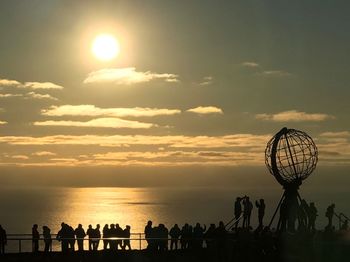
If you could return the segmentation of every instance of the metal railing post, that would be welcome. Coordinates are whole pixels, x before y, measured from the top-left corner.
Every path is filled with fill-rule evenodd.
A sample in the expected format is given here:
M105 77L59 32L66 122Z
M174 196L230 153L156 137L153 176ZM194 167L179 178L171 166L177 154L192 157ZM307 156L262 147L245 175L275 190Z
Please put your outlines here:
M139 250L141 250L141 242L142 242L141 238L142 236L140 232L139 234Z

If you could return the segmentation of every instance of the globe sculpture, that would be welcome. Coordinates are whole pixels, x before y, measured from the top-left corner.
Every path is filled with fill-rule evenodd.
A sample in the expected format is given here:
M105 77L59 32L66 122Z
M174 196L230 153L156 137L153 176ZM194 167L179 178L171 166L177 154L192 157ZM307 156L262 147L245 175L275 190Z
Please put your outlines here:
M299 222L299 226L302 226L303 220L300 216L307 211L303 209L303 203L298 192L299 187L306 178L315 170L318 159L318 151L313 139L304 132L297 130L284 127L275 135L271 139L267 144L265 152L265 163L269 171L284 188L284 192L270 223L271 225L279 209L280 213L280 218L277 227L278 230L294 230L296 218Z

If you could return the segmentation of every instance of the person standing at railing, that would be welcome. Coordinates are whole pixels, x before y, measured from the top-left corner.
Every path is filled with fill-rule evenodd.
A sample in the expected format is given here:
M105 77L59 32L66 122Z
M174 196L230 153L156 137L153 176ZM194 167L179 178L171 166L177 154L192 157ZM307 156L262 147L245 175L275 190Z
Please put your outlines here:
M145 237L146 240L148 245L147 244L147 249L151 250L153 247L152 242L153 244L152 235L153 230L152 225L152 221L148 221L146 226L145 227L144 231Z
M84 238L86 235L84 228L83 230L82 224L79 224L77 228L75 229L74 233L76 237L78 246L78 251L84 251Z
M110 237L110 230L108 224L104 224L106 225L104 226L102 232L102 236L104 240L103 241L103 249L106 250L108 249L109 244L109 240L105 239Z
M123 238L123 229L119 226L118 222L115 227L116 237L118 238L116 242L117 244L117 250L118 250L120 246L120 249L123 249L123 243L122 239L119 238Z
M204 224L204 227L201 227L200 223L196 223L196 225L193 229L193 247L196 249L201 249L203 247L204 233L206 231L206 227Z
M44 252L48 252L51 251L52 241L51 232L49 227L45 226L42 227L43 231L43 235L45 247L44 248Z
M61 224L61 228L57 234L56 239L61 242L61 248L62 252L68 252L69 248L69 243L68 239L69 235L69 226L63 222Z
M39 250L39 243L40 235L38 231L38 225L36 224L34 224L32 228L32 251L34 252L38 252Z
M260 200L255 202L256 206L258 209L258 216L259 226L258 226L261 230L263 227L263 220L265 212L265 204L264 199L260 199Z
M334 203L329 206L327 208L325 216L328 218L328 223L327 227L331 228L332 226L332 221L334 214L335 205Z
M253 205L251 201L250 201L248 196L245 196L245 198L243 202L243 227L248 228L250 227L250 222L251 214L253 207Z
M7 245L7 235L5 230L0 224L0 254L5 254L5 245Z
M96 251L98 250L98 248L101 236L100 230L100 226L101 225L97 224L95 229L93 231L93 250Z
M234 225L237 230L237 228L239 223L239 219L242 213L242 209L241 202L242 198L238 197L237 196L234 206L234 213L235 219L236 221Z
M117 236L117 231L116 233L115 225L113 224L111 224L110 227L108 234L109 237L112 238L116 238ZM113 239L109 240L109 242L110 250L115 251L117 250L117 241L116 239Z
M311 230L315 231L315 222L318 215L317 212L318 214L318 212L315 206L314 202L311 202L308 209L309 210L308 215L308 221L309 221L308 225L308 229Z
M131 250L130 239L130 226L128 225L126 225L126 227L123 231L123 236L125 239L123 241L123 250L127 249L125 248L128 247L128 250Z
M93 243L92 239L94 235L94 228L93 230L91 223L88 227L87 232L86 230L86 235L87 235L89 239L88 240L89 251L92 251L93 249Z
M178 226L178 224L176 224L170 229L169 234L171 238L170 250L173 250L175 246L175 250L179 249L178 248L178 242L179 238L181 235L181 230Z

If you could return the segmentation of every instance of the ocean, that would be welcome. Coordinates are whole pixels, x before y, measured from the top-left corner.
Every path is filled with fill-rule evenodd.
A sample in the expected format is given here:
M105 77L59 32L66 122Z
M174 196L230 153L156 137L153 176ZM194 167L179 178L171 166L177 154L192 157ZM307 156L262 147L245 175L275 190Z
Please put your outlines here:
M51 230L51 234L56 234L60 228L61 222L65 222L76 228L80 222L86 230L89 224L94 226L99 223L102 228L105 224L118 223L123 229L127 225L131 225L131 233L142 233L148 220L152 220L154 225L161 223L165 224L169 229L176 223L181 226L185 223L194 224L198 222L207 225L221 221L228 222L233 216L233 205L236 197L247 195L254 201L261 198L265 198L266 206L265 224L269 222L272 215L282 194L282 190L277 188L268 189L256 188L239 188L233 187L163 187L137 188L95 187L84 188L62 187L1 187L0 196L0 223L6 230L8 234L30 234L32 225L38 223L40 234L43 225L47 225ZM318 191L312 192L308 191L300 194L311 201L315 201L319 212L319 217L317 221L317 227L322 229L326 223L326 219L324 215L325 209L328 203L327 199L335 196L324 190ZM337 206L347 206L348 192L341 193L337 191ZM257 224L257 211L255 207L252 216L252 224L254 228ZM9 243L9 249L16 250L18 243Z

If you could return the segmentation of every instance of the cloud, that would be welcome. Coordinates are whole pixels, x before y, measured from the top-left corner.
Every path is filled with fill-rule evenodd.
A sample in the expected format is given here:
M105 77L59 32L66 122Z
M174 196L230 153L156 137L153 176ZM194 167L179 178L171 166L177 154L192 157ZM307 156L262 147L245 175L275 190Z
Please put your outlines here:
M350 132L348 131L342 131L340 132L325 132L320 134L321 137L336 138L343 138L350 137Z
M11 158L16 159L25 160L29 159L29 157L25 155L15 155L11 156Z
M10 94L6 93L8 94L0 94L0 98L4 98L15 97L21 97L24 95L20 94Z
M107 82L111 83L128 85L146 82L151 82L149 81L159 79L167 82L179 82L178 75L174 74L166 73L154 73L149 71L143 72L139 72L133 67L129 67L127 68L115 68L103 69L89 73L87 77L83 82L87 84L92 83Z
M222 108L221 110L220 108L213 106L208 106L202 107L204 106L198 106L200 107L193 108L186 110L189 112L200 114L223 114Z
M265 77L287 77L292 76L292 74L288 72L281 70L272 70L268 71L264 71L257 73L257 75Z
M269 121L280 122L301 122L305 121L316 122L324 121L330 119L334 119L335 117L331 115L318 113L311 113L302 112L295 110L289 110L291 111L286 111L274 114L265 114L267 113L259 114L255 115L255 118L259 120Z
M65 115L74 116L96 116L119 117L129 117L127 116L136 117L150 117L162 115L173 115L181 113L181 110L175 109L169 109L147 108L142 108L138 107L132 108L100 108L93 105L63 105L61 106L53 106L48 109L42 110L42 115L53 116L67 116Z
M39 126L63 126L86 127L93 127L114 128L122 128L143 129L147 129L156 126L156 125L149 123L145 123L137 121L133 121L116 118L98 118L86 122L78 121L52 121L52 120L40 122L34 122L34 125Z
M19 86L21 85L21 83L15 80L3 79L0 78L0 86L4 87L8 87Z
M0 136L0 143L6 143L12 145L93 145L107 147L121 147L137 145L143 145L156 146L157 148L166 146L174 148L252 148L264 150L267 142L271 137L271 135L236 134L220 136L185 136L181 135L175 136L157 136L135 135L113 135L109 136L89 135L74 136L72 135L61 135L37 137L23 136Z
M55 156L56 154L52 152L46 151L41 151L33 153L32 154L32 155L37 156Z
M211 85L213 83L213 79L215 79L211 76L206 76L206 78L205 76L199 84L201 86Z
M26 94L27 96L26 98L42 99L46 99L55 100L57 101L58 99L48 94L39 94L34 92L30 92Z
M55 84L51 82L26 82L24 85L25 88L36 89L63 89L63 87L59 85Z
M0 121L0 125L5 125L9 122L4 121Z
M59 85L55 84L51 82L26 82L22 83L18 81L14 80L4 79L0 79L0 86L7 87L25 88L32 89L63 89L63 87Z
M243 62L241 65L245 67L256 68L260 66L258 63L254 62Z

